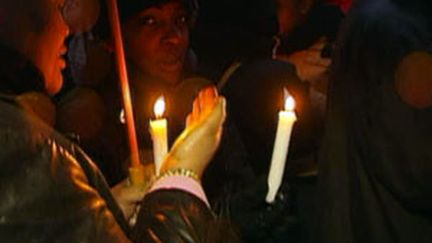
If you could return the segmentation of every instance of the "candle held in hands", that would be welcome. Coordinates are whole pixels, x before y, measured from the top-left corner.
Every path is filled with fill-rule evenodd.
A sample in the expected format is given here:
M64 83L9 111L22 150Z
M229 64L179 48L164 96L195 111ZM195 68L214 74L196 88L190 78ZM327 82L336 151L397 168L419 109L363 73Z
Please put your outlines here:
M266 198L266 202L270 203L274 202L277 192L281 184L286 162L292 129L295 122L297 118L294 111L295 102L292 96L285 90L285 110L279 112L278 126L274 144L272 157L270 169L267 182L268 182L268 192Z
M158 175L163 162L168 152L168 135L167 120L162 117L165 110L165 103L163 95L156 100L154 107L154 111L156 118L155 120L150 120L150 132L152 137L153 145L153 156L155 165L155 169L156 175Z

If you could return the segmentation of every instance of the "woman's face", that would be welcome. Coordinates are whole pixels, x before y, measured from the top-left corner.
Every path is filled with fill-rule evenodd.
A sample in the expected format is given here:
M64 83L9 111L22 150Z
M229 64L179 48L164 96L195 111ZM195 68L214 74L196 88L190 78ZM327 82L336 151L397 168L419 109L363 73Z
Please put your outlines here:
M63 83L62 70L67 66L63 57L67 50L64 42L69 33L69 29L64 20L62 15L62 11L65 0L38 0L41 5L40 11L44 11L45 20L41 28L32 31L31 42L31 46L27 55L43 74L45 82L45 87L49 94L56 94L61 88Z
M180 80L184 65L186 55L189 44L189 22L187 12L180 1L170 1L159 6L155 6L145 9L135 16L129 18L124 24L124 36L127 56L140 70L169 84L175 84Z

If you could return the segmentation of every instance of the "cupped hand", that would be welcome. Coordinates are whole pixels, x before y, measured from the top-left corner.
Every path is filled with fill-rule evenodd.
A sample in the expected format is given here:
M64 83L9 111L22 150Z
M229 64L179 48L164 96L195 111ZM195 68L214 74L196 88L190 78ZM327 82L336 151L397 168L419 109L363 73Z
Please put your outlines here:
M193 104L193 110L188 116L186 122L186 128L176 140L161 169L161 174L165 171L180 168L191 170L201 177L205 169L213 156L219 145L222 131L222 126L225 119L225 107L226 103L225 98L219 96L215 87L211 86L204 89L199 93Z

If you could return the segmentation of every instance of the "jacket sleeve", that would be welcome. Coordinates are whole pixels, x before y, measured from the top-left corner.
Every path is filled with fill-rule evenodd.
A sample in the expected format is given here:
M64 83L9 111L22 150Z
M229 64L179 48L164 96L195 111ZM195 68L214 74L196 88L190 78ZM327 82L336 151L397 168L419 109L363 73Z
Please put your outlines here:
M189 193L179 190L170 189L168 190L159 190L149 193L143 200L136 224L133 230L132 237L135 242L239 242L238 236L229 222L218 219L216 219L210 209L201 200Z
M68 143L49 128L31 118L27 121L17 114L16 110L9 110L7 119L0 119L0 169L0 238L2 242L130 242L115 219L105 200L95 186L94 179L89 179L73 152L65 148Z

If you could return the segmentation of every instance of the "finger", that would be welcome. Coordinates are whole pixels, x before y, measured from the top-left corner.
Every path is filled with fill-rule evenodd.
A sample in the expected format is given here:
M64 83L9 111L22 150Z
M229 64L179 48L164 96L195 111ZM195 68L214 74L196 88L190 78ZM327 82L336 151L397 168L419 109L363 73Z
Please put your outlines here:
M217 91L215 87L213 86L209 86L203 90L201 98L201 109L205 114L213 108L217 100Z
M218 96L218 92L215 86L211 85L213 86L209 86L205 88L204 89L203 91L206 98L207 99L214 101L215 101L217 96Z
M194 100L193 104L193 108L192 111L190 115L190 120L191 124L195 123L199 117L200 115L200 110L199 97L198 97Z
M202 88L198 95L198 98L197 98L199 106L200 112L199 116L195 117L195 118L197 121L198 122L205 118L212 108L212 103L214 98L211 97L215 94L214 93L211 87Z
M202 127L208 126L210 128L212 133L215 131L212 129L220 129L225 119L226 115L226 101L224 97L219 97L216 103L214 108L211 112L209 116L205 121L207 124Z
M186 119L186 127L192 126L190 125L193 123L191 114L189 114Z
M206 89L203 89L199 92L198 97L198 102L200 110L200 116L205 107L205 103Z
M216 87L217 86L212 85L210 87L209 85L206 89L206 90L209 94L211 97L216 98L218 95L218 91Z

